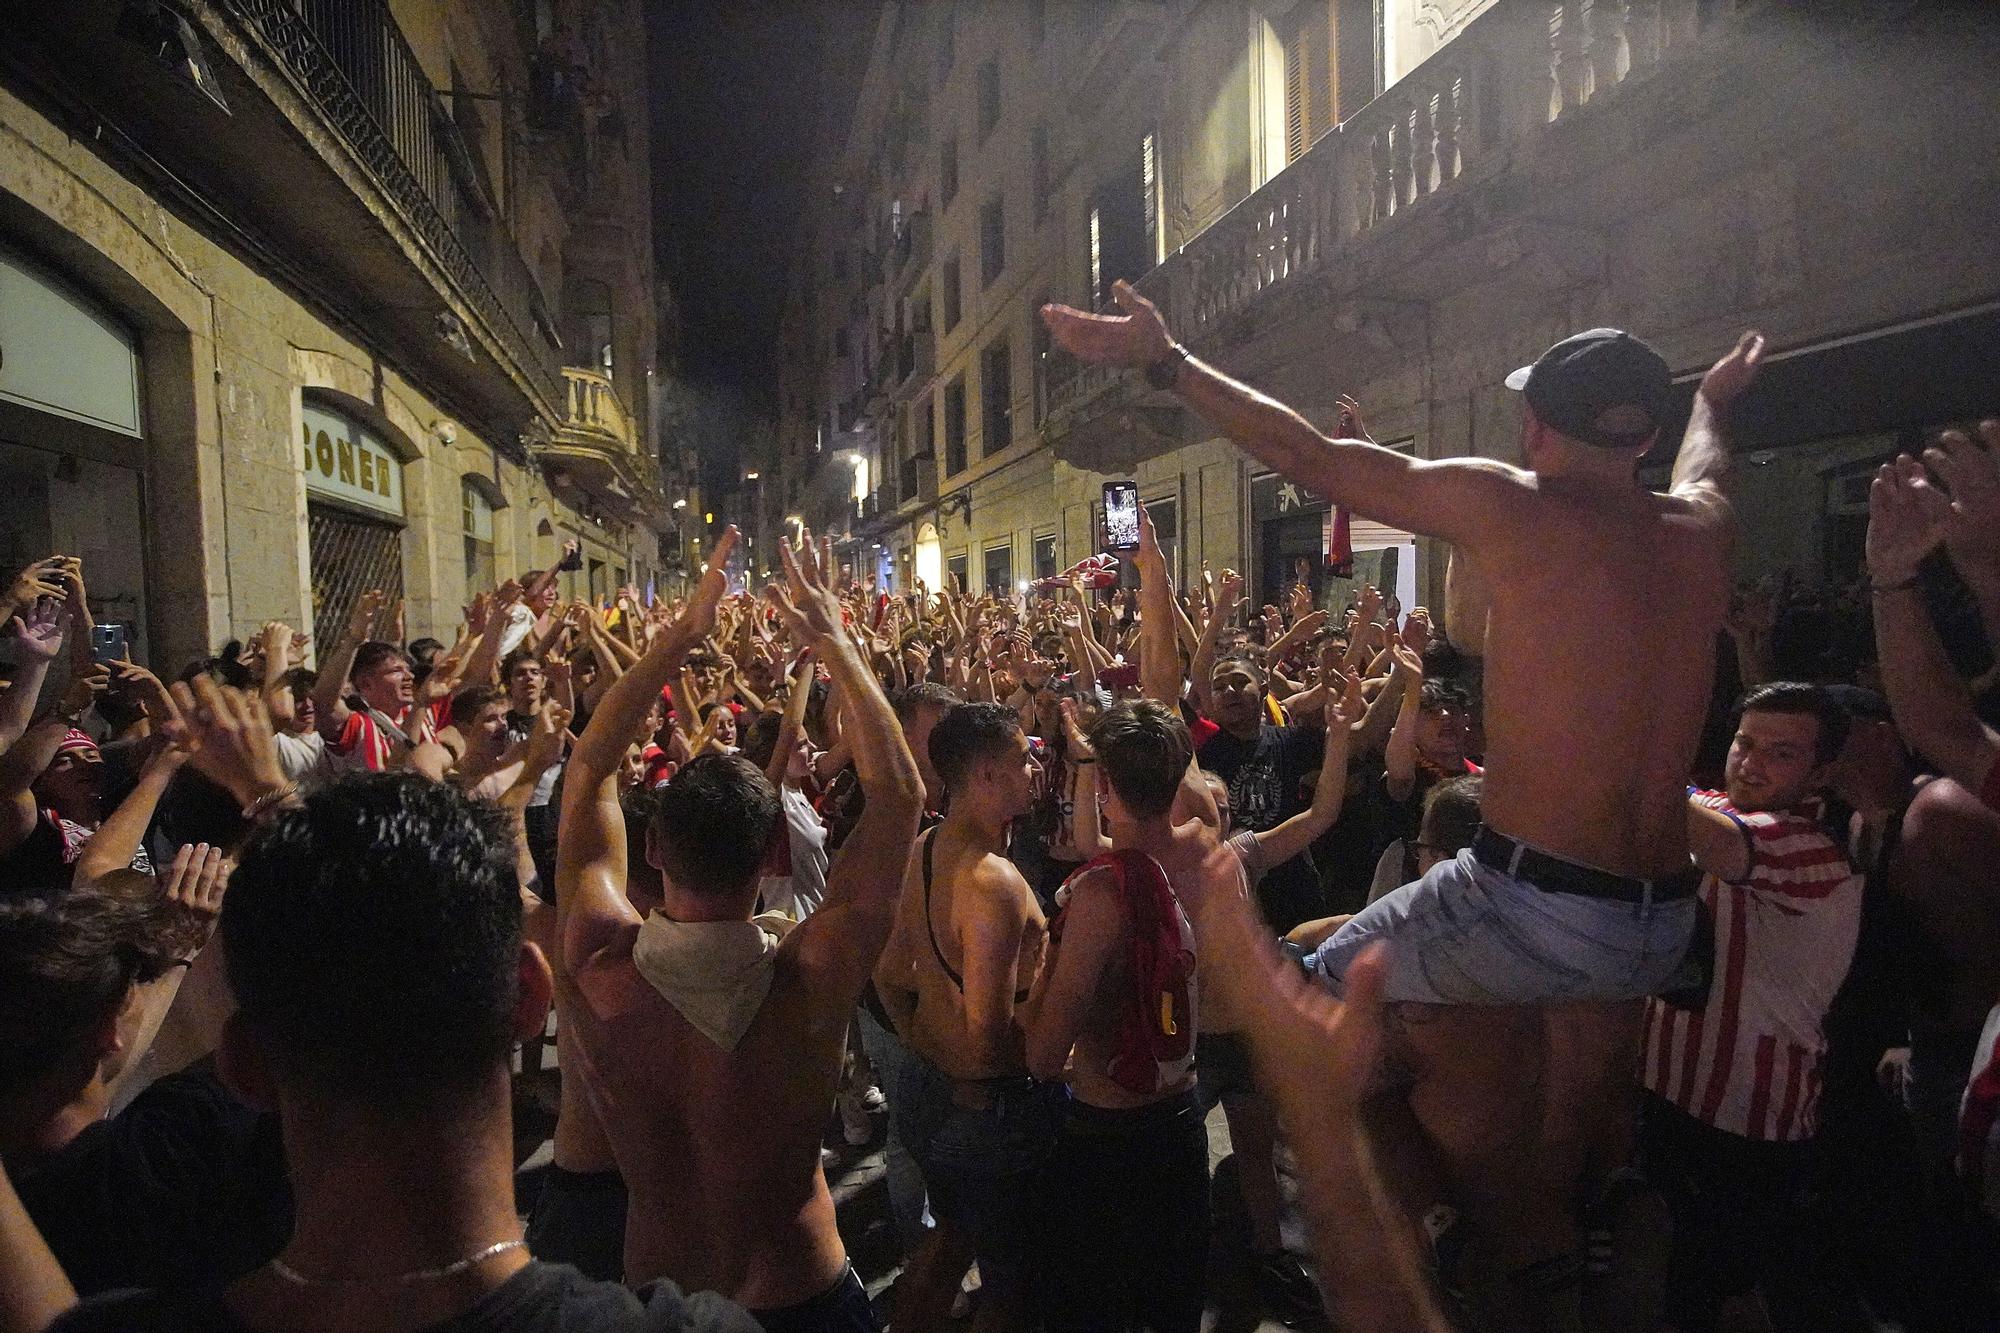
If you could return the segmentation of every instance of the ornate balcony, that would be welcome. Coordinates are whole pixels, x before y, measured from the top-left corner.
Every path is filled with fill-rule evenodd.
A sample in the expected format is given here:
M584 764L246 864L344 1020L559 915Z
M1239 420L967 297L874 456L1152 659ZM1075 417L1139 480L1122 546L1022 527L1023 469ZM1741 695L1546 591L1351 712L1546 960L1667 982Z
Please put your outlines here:
M1164 311L1176 335L1206 357L1239 353L1265 331L1310 313L1334 334L1390 339L1397 306L1461 284L1468 276L1532 259L1549 271L1545 286L1575 280L1574 266L1595 261L1558 222L1529 219L1495 225L1495 213L1470 204L1452 215L1445 201L1500 177L1524 159L1555 122L1577 116L1620 86L1651 77L1743 6L1685 0L1500 0L1431 56L1135 284ZM1092 470L1119 471L1182 442L1185 426L1174 399L1148 391L1136 375L1080 365L1058 349L1049 364L1044 435L1063 460Z
M590 511L606 513L621 520L655 520L665 515L657 462L640 451L637 426L608 376L579 366L561 368L566 394L564 419L546 443L538 443L534 451L554 486Z

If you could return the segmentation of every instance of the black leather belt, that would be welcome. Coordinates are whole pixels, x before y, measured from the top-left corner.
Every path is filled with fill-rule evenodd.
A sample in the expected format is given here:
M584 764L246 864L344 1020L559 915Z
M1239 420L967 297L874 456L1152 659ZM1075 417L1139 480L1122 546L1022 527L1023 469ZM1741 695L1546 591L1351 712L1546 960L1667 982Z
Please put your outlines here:
M1481 863L1543 890L1632 903L1673 901L1693 896L1700 882L1700 872L1691 864L1680 874L1652 880L1617 875L1541 852L1482 825L1471 846L1475 857Z

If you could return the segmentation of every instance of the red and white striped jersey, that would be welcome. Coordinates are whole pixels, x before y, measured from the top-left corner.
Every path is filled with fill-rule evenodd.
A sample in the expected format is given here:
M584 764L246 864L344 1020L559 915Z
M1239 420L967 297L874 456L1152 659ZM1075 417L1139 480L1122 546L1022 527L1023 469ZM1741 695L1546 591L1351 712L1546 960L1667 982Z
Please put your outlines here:
M1816 1133L1824 1017L1849 969L1859 930L1862 888L1842 849L1800 811L1736 812L1724 793L1702 791L1691 799L1737 818L1751 847L1747 878L1734 884L1706 874L1698 891L1715 923L1715 973L1704 1009L1692 1012L1654 1000L1649 1002L1641 1080L1645 1087L1712 1127L1758 1141L1798 1141Z

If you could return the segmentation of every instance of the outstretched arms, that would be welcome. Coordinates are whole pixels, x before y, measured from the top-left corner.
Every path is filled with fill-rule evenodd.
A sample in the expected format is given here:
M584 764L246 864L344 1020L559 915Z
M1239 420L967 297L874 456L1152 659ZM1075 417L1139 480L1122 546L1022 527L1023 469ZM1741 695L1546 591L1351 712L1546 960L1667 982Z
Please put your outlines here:
M1361 441L1329 439L1292 409L1190 357L1172 339L1154 305L1121 280L1113 293L1125 316L1099 316L1058 305L1043 306L1042 315L1056 340L1085 362L1140 368L1178 361L1171 387L1194 411L1260 461L1334 503L1406 530L1456 540L1477 540L1504 520L1508 500L1519 491L1510 468L1495 462L1464 459L1433 461L1419 459Z

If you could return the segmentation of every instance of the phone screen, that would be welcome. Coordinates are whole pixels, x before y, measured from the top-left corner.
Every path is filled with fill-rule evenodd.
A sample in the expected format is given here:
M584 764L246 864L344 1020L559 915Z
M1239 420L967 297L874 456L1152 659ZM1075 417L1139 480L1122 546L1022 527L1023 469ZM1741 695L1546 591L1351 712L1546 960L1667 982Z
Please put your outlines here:
M1103 499L1106 548L1113 551L1138 549L1140 538L1137 489L1134 482L1105 482L1103 486Z

